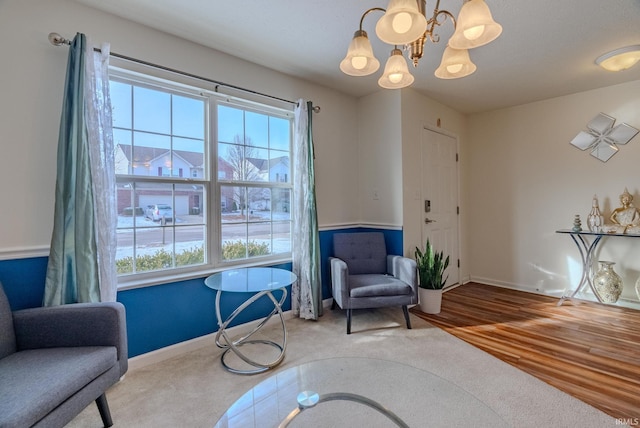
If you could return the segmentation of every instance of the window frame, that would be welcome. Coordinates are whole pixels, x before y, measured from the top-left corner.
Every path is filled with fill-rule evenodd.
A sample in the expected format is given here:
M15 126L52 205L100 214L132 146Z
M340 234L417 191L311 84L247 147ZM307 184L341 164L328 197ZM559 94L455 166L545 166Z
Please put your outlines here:
M289 214L290 248L293 244L293 204L295 182L285 183L274 181L236 181L227 177L223 179L219 177L218 166L218 146L217 113L219 104L256 113L282 118L289 121L289 141L288 154L290 161L289 173L293 178L293 110L280 107L275 103L271 104L219 93L215 90L209 89L198 80L189 78L186 82L158 70L145 70L141 72L111 65L109 79L136 86L140 86L184 96L200 98L205 100L205 121L204 154L206 160L201 178L192 177L193 173L183 173L182 177L152 177L130 174L116 174L116 183L126 182L188 184L203 185L202 205L205 210L203 221L205 262L199 265L194 265L118 275L118 290L155 285L202 277L225 269L250 266L264 266L290 262L292 257L291 252L272 254L264 256L230 260L222 260L222 230L221 187L226 186L288 189L290 193ZM275 221L272 217L269 221L272 228ZM246 237L251 242L251 236Z

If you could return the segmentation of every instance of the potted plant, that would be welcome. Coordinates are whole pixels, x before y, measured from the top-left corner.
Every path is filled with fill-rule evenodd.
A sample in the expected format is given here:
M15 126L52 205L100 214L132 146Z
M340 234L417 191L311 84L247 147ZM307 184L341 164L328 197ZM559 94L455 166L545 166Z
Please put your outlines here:
M416 246L415 255L419 280L419 306L422 312L433 314L440 313L442 294L442 290L448 278L443 278L444 273L449 264L449 255L445 259L442 251L436 252L428 239L424 251Z

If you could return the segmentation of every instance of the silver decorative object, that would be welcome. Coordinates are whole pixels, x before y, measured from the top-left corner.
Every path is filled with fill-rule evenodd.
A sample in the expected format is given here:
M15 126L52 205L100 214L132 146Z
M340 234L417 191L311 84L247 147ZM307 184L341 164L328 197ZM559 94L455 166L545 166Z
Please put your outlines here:
M626 145L639 131L635 128L625 123L621 123L614 127L616 118L600 113L587 124L587 131L582 131L569 143L581 150L591 150L591 155L603 162L608 161L619 150L617 145Z
M597 195L594 195L592 202L592 208L587 218L587 224L589 231L598 233L602 232L604 224L604 218L599 209L599 205Z

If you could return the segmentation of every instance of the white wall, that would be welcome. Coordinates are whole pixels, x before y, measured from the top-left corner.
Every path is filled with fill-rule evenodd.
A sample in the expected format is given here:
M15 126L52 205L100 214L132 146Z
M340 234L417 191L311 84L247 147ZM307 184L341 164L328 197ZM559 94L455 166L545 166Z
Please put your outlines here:
M360 220L365 225L388 227L401 229L402 225L403 202L402 197L402 143L400 91L381 90L374 94L361 98L358 103L359 129L359 149L357 155L359 174Z
M357 99L247 62L67 0L2 0L0 4L0 55L2 62L0 85L0 145L2 152L0 159L0 258L48 254L53 215L57 141L68 48L52 46L47 39L49 32L57 32L70 39L78 32L84 32L97 47L103 41L109 42L114 52L291 100L309 99L322 108L322 112L313 116L315 143L319 226L358 222L358 206L352 202L357 199L358 187L353 161L357 156Z
M580 213L584 226L594 193L598 195L601 208L606 216L619 205L619 196L626 186L640 208L640 136L635 138L605 164L568 144L578 132L586 129L587 122L601 112L640 129L640 81L629 83L529 104L470 116L468 133L471 138L467 147L470 158L468 165L469 182L468 205L471 213L466 239L469 244L472 280L547 293L561 293L569 282L576 285L580 256L569 236L556 234L554 230L572 227L573 216ZM633 285L640 274L640 239L608 237L598 258L617 262L616 269L626 283L622 298L637 299Z

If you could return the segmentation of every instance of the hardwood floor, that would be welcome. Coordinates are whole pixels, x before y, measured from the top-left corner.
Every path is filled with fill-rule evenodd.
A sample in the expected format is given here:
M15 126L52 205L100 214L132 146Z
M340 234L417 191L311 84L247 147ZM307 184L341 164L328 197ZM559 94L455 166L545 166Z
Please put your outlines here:
M412 313L506 362L591 405L616 418L630 419L636 425L640 416L640 311L619 307L581 301L565 301L561 307L555 298L474 283L469 283L444 293L441 314L429 315L420 312L418 307L411 309Z

